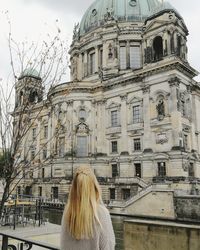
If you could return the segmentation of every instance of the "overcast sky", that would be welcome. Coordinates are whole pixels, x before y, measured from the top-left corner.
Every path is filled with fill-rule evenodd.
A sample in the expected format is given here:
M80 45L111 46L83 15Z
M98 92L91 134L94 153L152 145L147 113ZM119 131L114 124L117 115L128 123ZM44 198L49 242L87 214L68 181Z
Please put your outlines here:
M41 35L47 32L53 32L55 29L55 20L59 19L59 27L61 28L63 36L68 39L70 45L74 23L80 22L81 18L88 7L95 0L0 0L0 75L0 79L5 79L8 75L8 69L9 59L6 39L8 35L8 27L4 13L8 10L12 25L12 32L16 41L24 40L25 37L36 42ZM190 33L188 38L189 60L191 65L200 72L200 49L199 45L200 35L199 29L200 21L200 1L196 0L169 0L170 3L177 9L184 19ZM196 79L200 82L200 76Z

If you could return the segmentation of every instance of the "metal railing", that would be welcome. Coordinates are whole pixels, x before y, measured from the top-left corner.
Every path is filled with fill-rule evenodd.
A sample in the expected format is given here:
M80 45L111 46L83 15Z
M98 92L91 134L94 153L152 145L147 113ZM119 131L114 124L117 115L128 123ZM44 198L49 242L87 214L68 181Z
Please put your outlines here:
M27 239L15 236L11 234L5 234L0 232L0 236L2 236L2 243L1 250L9 250L7 249L14 250L19 250L17 249L24 250L28 250L32 249L33 246L37 246L46 249L54 250L58 250L60 249L52 245L43 243L40 242ZM16 243L9 244L9 239L11 239L17 241Z

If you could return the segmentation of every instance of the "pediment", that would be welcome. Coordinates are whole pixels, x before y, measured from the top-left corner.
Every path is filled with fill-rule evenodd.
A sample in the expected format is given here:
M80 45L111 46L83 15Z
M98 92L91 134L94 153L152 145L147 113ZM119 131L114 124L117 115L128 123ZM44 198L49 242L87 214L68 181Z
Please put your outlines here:
M127 101L127 104L131 104L139 102L143 101L142 100L142 98L136 97L135 96L131 98Z
M157 160L165 160L169 159L169 155L164 153L158 153L155 157L154 159Z
M113 102L111 103L107 106L107 109L119 108L121 105L120 103Z
M163 26L166 26L166 21L164 20L154 20L151 22L146 26L145 33L152 31L159 28Z

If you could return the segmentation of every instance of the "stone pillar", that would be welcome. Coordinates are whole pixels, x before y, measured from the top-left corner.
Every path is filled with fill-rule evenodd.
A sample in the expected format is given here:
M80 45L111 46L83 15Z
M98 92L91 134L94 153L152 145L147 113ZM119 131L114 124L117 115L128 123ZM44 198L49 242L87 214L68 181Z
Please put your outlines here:
M95 48L95 73L98 72L99 62L99 49L97 45Z
M47 150L47 157L49 157L51 153L51 145L52 141L51 143L52 133L52 119L51 112L49 109L48 116L48 136L47 141L48 139Z
M128 150L127 129L127 108L126 103L127 99L127 95L126 94L124 95L119 96L121 97L121 110L120 114L121 122L121 144L120 149L121 147L121 152L129 151Z
M83 70L82 59L82 54L80 53L78 57L77 64L77 79L80 80L81 80L83 75L82 68Z
M147 151L152 150L152 140L151 135L150 118L151 120L150 113L150 86L147 85L142 88L143 92L143 111L144 129L144 141L143 146L145 152L145 150Z
M169 106L169 113L171 114L172 132L172 138L173 142L172 147L179 147L180 145L180 132L182 132L181 113L180 111L179 113L177 106L178 102L177 95L177 91L179 88L180 83L180 79L176 77L172 77L174 78L169 79L170 92L171 93L169 101L170 101Z
M196 99L196 95L191 93L191 97L190 99L192 111L191 109L191 135L192 135L191 137L192 141L191 145L192 149L198 151L198 135L196 135L196 131L197 127L196 124L198 123L197 119L199 110L198 107L195 102L197 102Z
M42 132L41 127L41 118L39 118L38 121L38 123L36 135L37 141L35 155L38 155L35 157L35 161L36 160L40 159L41 152L40 151L40 144L41 130Z
M88 74L88 55L87 50L84 54L84 58L83 63L84 63L83 68L84 76L85 78Z

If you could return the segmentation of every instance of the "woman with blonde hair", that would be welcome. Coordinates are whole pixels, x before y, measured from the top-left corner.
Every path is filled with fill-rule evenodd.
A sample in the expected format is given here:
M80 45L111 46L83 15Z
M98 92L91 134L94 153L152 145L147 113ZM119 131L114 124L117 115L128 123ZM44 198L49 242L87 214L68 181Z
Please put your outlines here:
M61 235L61 250L115 250L115 238L114 234L111 220L109 212L103 204L101 200L101 194L100 187L96 178L91 168L87 167L79 167L76 172L73 180L72 185L69 196L68 202L63 213Z

